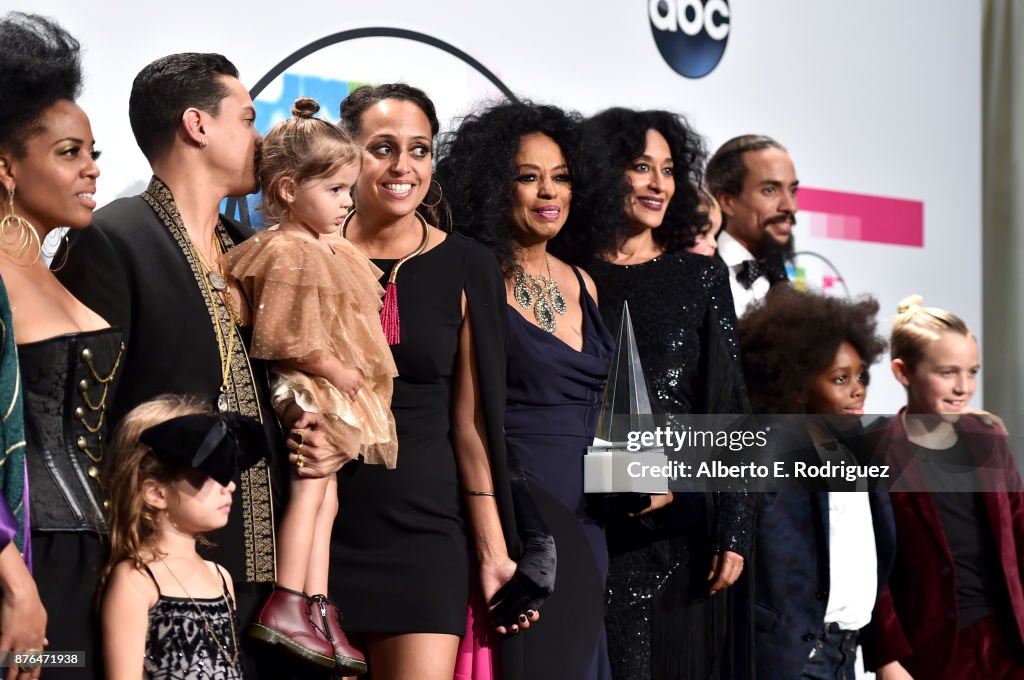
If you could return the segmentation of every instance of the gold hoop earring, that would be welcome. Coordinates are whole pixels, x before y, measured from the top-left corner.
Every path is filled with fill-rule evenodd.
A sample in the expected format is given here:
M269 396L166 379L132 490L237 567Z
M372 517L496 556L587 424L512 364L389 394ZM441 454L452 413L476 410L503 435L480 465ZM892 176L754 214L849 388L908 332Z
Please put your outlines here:
M437 198L434 203L428 203L425 201L422 202L422 205L427 208L432 210L438 207L442 203L443 199L443 190L439 182L435 179L431 179L431 188L436 185L437 189Z
M65 228L62 238L59 241L57 246L51 254L44 251L41 254L43 258L49 262L51 272L59 272L65 267L68 261L70 250L69 229ZM60 251L63 246L64 252L64 256L59 266L53 267L53 260Z
M14 202L14 188L9 191L9 212L0 219L0 250L13 262L21 266L30 266L40 258L42 246L38 235L32 225L25 219L15 213Z

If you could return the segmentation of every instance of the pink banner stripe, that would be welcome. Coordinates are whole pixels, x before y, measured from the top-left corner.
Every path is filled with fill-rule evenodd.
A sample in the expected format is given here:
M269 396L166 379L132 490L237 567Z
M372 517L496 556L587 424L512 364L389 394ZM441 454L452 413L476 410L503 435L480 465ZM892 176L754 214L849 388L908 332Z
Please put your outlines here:
M801 187L798 195L800 211L828 214L829 218L823 235L832 238L917 247L924 247L924 202ZM818 229L812 229L812 234L818 235Z

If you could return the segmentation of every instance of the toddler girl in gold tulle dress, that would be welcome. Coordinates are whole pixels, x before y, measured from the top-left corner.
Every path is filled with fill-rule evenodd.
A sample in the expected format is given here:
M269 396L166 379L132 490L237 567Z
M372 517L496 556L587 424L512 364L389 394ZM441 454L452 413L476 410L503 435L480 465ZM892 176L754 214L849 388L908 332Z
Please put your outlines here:
M227 273L241 287L250 305L253 330L250 357L272 361L274 408L283 419L291 422L294 409L323 414L328 443L336 450L370 463L395 468L397 453L395 425L390 406L396 367L380 323L381 271L337 233L352 204L351 191L360 170L360 152L346 132L327 121L312 117L320 108L312 98L296 100L292 118L276 125L263 140L261 172L264 214L280 223L250 238L226 254ZM304 477L301 445L290 458L296 463L291 482L291 496L278 532L278 577L274 591L248 633L266 642L280 646L314 665L356 676L367 669L362 654L349 645L341 629L337 609L326 597L331 528L338 508L336 476ZM301 444L304 432L295 431L296 443Z

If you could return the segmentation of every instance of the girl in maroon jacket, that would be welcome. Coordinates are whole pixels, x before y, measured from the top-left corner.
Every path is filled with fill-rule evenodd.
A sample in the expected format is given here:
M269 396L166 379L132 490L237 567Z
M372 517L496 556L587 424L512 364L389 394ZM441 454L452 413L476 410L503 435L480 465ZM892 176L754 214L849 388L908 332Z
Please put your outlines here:
M866 666L876 668L879 680L1024 679L1024 590L1021 579L1024 554L1024 494L1003 427L967 413L979 370L977 339L960 318L942 309L923 307L916 296L901 303L891 340L893 374L907 388L908 404L885 428L880 450L900 476L891 494L897 529L898 553L890 581L879 600L865 644Z

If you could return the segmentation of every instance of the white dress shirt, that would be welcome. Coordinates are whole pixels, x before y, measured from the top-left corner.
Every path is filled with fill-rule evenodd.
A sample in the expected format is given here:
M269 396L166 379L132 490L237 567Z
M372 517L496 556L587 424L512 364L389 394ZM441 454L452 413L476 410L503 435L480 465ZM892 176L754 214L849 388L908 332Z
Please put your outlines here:
M877 555L872 514L866 480L858 480L857 491L828 492L829 552L830 585L824 623L835 623L843 630L858 630L870 622L877 594ZM822 463L855 463L855 457L847 447L840 444L834 451L821 446L815 446Z
M877 594L877 557L869 493L855 492L828 492L830 586L824 623L835 623L843 630L858 630L870 622Z
M717 254L728 268L730 285L737 317L741 317L751 303L762 299L767 295L770 285L768 278L763 274L754 281L749 289L743 286L737 279L737 275L745 261L756 259L742 244L723 230L718 237L718 247Z

